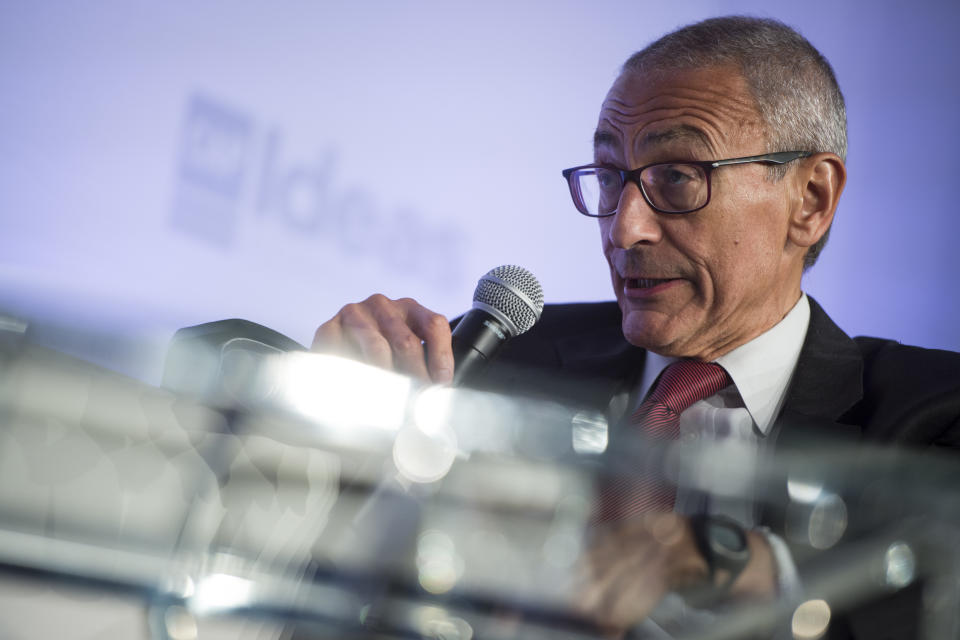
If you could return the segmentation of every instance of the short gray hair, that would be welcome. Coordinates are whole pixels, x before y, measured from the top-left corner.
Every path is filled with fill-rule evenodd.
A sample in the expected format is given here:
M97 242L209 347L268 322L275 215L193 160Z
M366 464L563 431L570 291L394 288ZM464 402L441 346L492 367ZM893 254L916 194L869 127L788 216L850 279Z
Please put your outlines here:
M623 71L655 72L718 66L737 66L752 93L764 125L768 152L799 150L836 153L845 162L847 150L847 133L845 103L832 67L822 54L794 29L776 20L744 16L728 16L708 19L679 29L662 37L630 57L623 66ZM828 232L809 249L804 259L804 267L808 268L814 264L827 240ZM789 167L778 165L770 169L773 179L782 178Z

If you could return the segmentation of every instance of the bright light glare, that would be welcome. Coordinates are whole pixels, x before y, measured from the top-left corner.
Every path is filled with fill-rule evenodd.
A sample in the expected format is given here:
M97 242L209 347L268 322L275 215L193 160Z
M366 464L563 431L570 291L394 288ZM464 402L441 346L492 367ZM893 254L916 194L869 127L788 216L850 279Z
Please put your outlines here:
M434 435L428 434L416 427L408 427L401 430L396 437L392 451L394 463L401 474L410 481L421 483L436 482L446 476L453 464L458 452L455 435L451 429Z
M916 576L916 560L913 552L908 544L901 542L896 542L886 550L884 561L886 584L899 588L909 585Z
M227 574L214 574L203 577L198 583L195 594L189 601L190 609L199 614L204 614L216 611L227 610L244 606L250 603L254 583L250 580Z
M454 587L464 570L464 562L457 552L454 544L451 538L443 532L438 530L426 530L418 537L416 562L418 569L418 576L419 582L424 589L431 593L438 594L445 593Z
M458 453L457 438L450 422L457 391L441 387L428 387L419 393L414 402L412 411L413 423L400 430L394 442L393 453L394 462L399 472L409 480L420 483L434 482L444 477L449 471Z
M164 590L181 598L188 598L193 596L195 592L195 585L193 579L188 575L181 573L174 573L166 578L164 585Z
M420 430L427 434L436 434L441 433L448 429L452 409L456 391L449 388L435 386L426 388L418 395L414 405L413 414L415 423Z
M808 527L808 539L811 546L818 549L827 549L839 542L846 530L848 521L846 505L842 498L824 491L810 512Z
M818 501L823 491L822 485L812 483L792 478L787 481L788 495L794 501L808 504L812 504Z
M367 426L392 431L398 430L403 423L411 385L410 378L344 358L321 354L294 353L283 356L281 369L282 383L280 387L283 400L292 408L308 418L336 426Z
M198 628L196 620L190 612L184 608L179 606L172 606L167 608L164 614L164 625L170 640L196 640L198 636Z
M602 454L608 446L608 423L601 413L578 412L572 420L572 442L574 450L579 454Z
M821 599L805 601L797 607L792 618L792 629L793 637L797 640L814 640L822 637L827 630L831 617L831 610L827 602Z
M452 616L442 608L430 606L423 606L415 609L410 615L410 621L421 636L428 638L441 638L445 640L471 640L473 636L473 629L464 619Z

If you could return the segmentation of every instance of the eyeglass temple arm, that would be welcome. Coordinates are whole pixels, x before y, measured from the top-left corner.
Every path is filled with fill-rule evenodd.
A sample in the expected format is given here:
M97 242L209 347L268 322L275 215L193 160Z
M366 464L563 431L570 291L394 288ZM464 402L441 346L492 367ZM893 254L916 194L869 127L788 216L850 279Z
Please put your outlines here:
M813 154L813 152L805 151L789 151L785 152L779 152L732 159L722 160L709 163L715 168L720 166L758 162L769 162L777 164L783 164L801 158L807 157Z

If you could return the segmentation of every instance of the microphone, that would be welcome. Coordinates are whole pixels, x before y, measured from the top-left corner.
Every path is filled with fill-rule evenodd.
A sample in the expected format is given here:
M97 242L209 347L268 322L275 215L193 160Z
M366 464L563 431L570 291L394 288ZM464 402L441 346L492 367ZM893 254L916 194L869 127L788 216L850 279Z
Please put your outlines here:
M496 354L506 341L529 330L540 318L543 307L543 293L541 285L529 271L516 265L504 265L492 269L479 280L474 293L472 309L463 316L452 333L452 343L455 362L453 385L457 386L479 373Z

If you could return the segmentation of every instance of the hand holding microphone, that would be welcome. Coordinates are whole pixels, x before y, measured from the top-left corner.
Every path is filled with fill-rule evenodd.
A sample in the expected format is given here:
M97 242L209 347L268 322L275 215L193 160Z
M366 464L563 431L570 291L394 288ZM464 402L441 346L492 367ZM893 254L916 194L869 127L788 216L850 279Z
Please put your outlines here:
M460 383L481 370L507 340L529 330L539 319L543 305L542 288L534 276L521 267L509 265L494 268L480 279L475 291L473 308L464 315L452 333L447 319L409 298L393 300L376 293L362 302L346 305L332 318L317 329L311 350L348 356L374 365L438 383Z
M409 298L393 300L381 294L375 294L360 302L346 305L332 318L320 326L315 333L311 350L348 357L377 366L441 384L451 382L454 374L454 359L451 344L451 331L447 319Z

